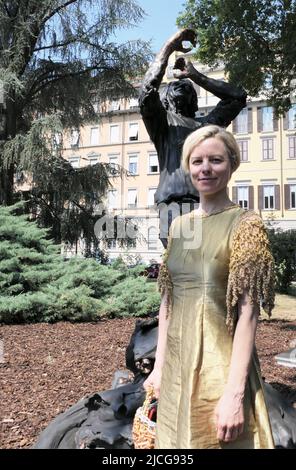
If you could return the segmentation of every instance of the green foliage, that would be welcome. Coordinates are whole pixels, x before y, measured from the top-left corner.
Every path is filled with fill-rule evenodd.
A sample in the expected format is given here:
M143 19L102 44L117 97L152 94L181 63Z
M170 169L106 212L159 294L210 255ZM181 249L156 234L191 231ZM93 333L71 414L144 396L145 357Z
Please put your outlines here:
M262 89L280 114L291 106L290 95L295 92L296 64L295 58L296 40L295 34L296 22L296 0L287 0L283 1L271 0L186 0L184 11L178 18L177 22L180 27L191 27L197 31L198 37L197 59L213 67L222 61L231 81L242 85L251 96L256 96Z
M22 210L21 204L7 207L0 206L0 321L4 323L35 322L53 322L62 320L79 321L87 321L96 320L105 315L111 317L132 315L137 316L146 315L151 311L157 310L160 300L154 284L148 282L143 278L138 276L140 267L129 269L120 260L113 266L104 266L91 259L72 258L68 260L63 260L59 253L59 247L47 239L48 231L37 227L36 223L27 220L27 216L16 214Z
M288 293L292 282L295 278L296 274L296 230L281 231L273 229L269 229L269 237L271 245L271 249L275 260L276 274L276 288L279 293Z
M86 123L99 121L98 107L107 99L136 96L132 83L146 68L151 56L149 44L140 40L119 44L115 37L117 32L138 23L144 17L144 12L134 0L12 0L8 2L0 1L0 88L4 90L4 104L0 103L0 114L4 113L6 120L4 130L0 129L0 203L11 204L20 198L21 194L13 194L13 178L15 174L27 177L32 189L25 194L30 203L27 208L40 226L51 228L51 235L57 243L64 241L74 245L81 236L86 239L88 253L92 245L96 251L97 244L93 234L94 225L97 219L94 215L96 205L100 203L109 186L110 166L99 163L92 167L74 169L62 157L62 131L77 130Z

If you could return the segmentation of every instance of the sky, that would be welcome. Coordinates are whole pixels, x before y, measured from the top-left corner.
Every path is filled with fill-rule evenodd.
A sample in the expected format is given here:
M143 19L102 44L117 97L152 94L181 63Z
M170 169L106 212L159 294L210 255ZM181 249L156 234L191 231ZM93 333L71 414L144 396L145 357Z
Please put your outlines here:
M126 30L118 35L118 39L125 41L129 39L135 39L152 40L151 45L153 51L158 52L162 46L170 36L174 34L178 29L176 25L176 19L179 13L184 9L183 6L186 0L137 0L137 2L142 8L146 12L146 16L143 21L139 23L137 27Z

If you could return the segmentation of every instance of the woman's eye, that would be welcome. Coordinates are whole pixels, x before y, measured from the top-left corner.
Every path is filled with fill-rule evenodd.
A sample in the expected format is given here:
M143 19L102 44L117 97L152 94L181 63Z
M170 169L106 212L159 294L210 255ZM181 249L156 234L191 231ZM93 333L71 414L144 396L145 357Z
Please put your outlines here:
M197 160L193 160L192 163L193 164L201 164L202 162L202 160L196 159Z
M223 161L219 158L214 158L211 160L215 163L220 163Z

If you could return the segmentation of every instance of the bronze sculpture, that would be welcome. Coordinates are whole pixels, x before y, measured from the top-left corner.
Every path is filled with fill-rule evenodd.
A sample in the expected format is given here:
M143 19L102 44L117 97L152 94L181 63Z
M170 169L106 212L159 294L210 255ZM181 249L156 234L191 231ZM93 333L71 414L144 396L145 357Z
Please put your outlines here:
M149 135L156 148L159 162L160 178L159 183L155 196L155 202L158 206L160 219L160 238L165 247L167 243L167 234L170 223L175 216L193 209L199 201L198 194L192 185L189 177L180 166L180 160L183 143L188 134L200 127L209 124L216 124L226 128L246 105L247 94L243 88L234 86L226 82L209 78L197 71L190 61L186 61L183 57L177 59L174 68L174 75L177 80L169 83L160 95L159 90L171 54L175 51L186 53L192 49L183 47L182 42L189 41L194 46L196 42L196 33L190 29L184 29L173 36L166 42L146 73L142 86L139 100L141 114ZM207 116L195 117L198 109L198 99L192 82L212 93L221 100Z

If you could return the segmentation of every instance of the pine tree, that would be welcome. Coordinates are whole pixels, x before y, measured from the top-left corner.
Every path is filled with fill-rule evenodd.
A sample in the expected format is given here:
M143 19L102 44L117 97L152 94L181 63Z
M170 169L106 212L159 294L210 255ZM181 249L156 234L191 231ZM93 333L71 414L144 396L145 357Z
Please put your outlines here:
M135 91L131 83L146 67L151 54L148 45L141 40L118 44L116 40L116 32L140 21L144 13L134 0L0 0L0 203L10 204L16 199L13 194L13 177L28 175L32 189L24 195L31 203L31 210L41 226L51 227L51 234L58 243L62 239L71 242L82 234L91 237L94 220L92 212L109 186L110 166L99 163L91 168L74 169L61 156L62 143L61 138L62 132L77 129L85 123L98 120L97 105L108 99L115 99L126 96L134 96ZM90 237L89 244L95 240Z
M139 276L139 267L132 269L104 266L93 260L77 258L63 260L59 253L59 246L48 239L48 231L37 227L36 223L28 220L28 216L20 213L23 205L19 203L13 206L0 206L0 322L9 323L32 322L53 322L61 320L80 321L98 320L102 315L111 317L131 315L138 316L145 315L158 309L160 299L154 285Z

